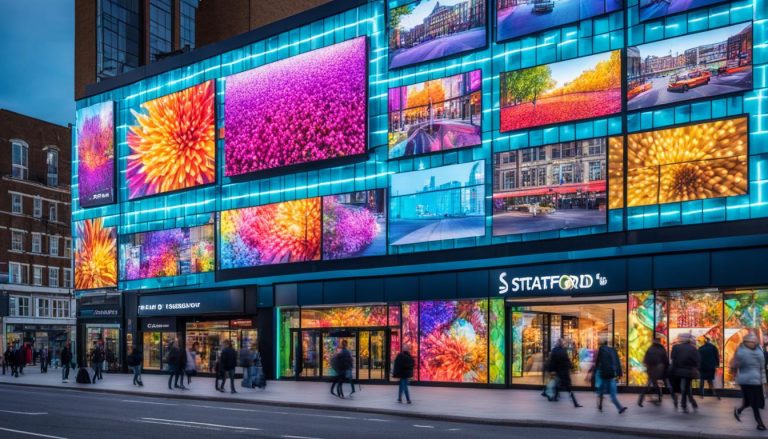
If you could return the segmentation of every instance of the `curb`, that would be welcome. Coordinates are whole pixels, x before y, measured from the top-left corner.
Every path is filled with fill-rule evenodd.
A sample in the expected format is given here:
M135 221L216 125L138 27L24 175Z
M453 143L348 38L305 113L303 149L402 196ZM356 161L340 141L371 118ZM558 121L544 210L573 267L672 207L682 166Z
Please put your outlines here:
M646 435L650 437L675 439L679 438L702 439L754 439L756 435L732 435L712 434L704 432L662 431L649 428L627 427L608 425L570 423L546 420L535 420L531 419L509 420L490 419L477 417L445 415L416 412L404 412L399 410L367 407L347 407L336 405L279 401L255 400L246 400L224 396L219 397L196 395L167 394L151 392L143 393L121 390L111 390L95 388L76 388L39 384L0 382L0 385L39 388L55 389L67 391L125 395L137 397L160 398L166 399L207 401L307 409L376 414L415 419L421 419L448 422L531 428L545 428L586 431L627 435Z

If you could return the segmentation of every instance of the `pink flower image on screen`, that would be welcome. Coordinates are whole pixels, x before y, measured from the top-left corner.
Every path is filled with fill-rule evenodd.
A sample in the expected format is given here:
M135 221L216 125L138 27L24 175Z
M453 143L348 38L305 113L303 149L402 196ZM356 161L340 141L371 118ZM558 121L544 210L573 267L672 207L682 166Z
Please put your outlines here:
M385 242L386 226L384 219L384 208L378 206L377 199L383 202L385 198L383 190L375 190L343 195L323 197L323 259L338 259L363 256L386 254ZM348 195L362 194L366 202L355 202L355 200L347 200Z
M89 207L110 204L114 201L114 118L113 111L114 105L111 100L84 108L78 111L77 124L78 186L79 202L82 207Z
M227 177L284 166L364 153L366 145L367 43L365 36L312 51L234 75L226 78L225 105L225 168Z

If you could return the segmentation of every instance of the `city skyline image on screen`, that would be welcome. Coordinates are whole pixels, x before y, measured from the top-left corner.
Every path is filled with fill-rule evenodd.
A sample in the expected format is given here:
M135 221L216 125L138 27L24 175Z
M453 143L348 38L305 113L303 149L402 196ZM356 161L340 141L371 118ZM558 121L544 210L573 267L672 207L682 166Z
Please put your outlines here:
M107 101L78 110L76 127L77 145L78 199L81 207L93 207L114 203L115 181L114 160L115 152L114 129L114 101Z
M389 42L389 68L394 69L451 56L487 46L487 0L421 0L406 4L388 8Z
M621 111L621 50L598 54L525 69L503 72L500 76L500 131L504 132L570 121L594 118L614 114Z
M752 22L748 22L627 48L627 109L631 111L703 98L751 90L753 86L753 73Z
M482 105L482 70L474 70L469 72L411 85L389 89L388 97L389 117L389 158L395 158L472 146L481 145Z
M225 117L225 175L232 176L293 165L362 154L366 153L367 99L367 38L362 36L271 63L227 77L225 81L224 107Z
M623 9L623 0L539 0L531 1L509 0L496 0L497 16L497 42L515 38L578 21Z

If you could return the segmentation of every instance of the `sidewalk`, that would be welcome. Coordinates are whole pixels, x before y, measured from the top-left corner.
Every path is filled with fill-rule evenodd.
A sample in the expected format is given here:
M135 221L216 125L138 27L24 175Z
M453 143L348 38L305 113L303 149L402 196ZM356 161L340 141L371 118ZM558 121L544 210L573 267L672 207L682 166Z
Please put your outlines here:
M104 380L94 384L78 384L74 382L75 372L70 373L70 383L61 383L61 370L51 368L47 374L41 374L38 367L27 367L23 376L16 378L0 374L0 383L39 386L151 396L225 401L323 409L332 409L417 417L449 421L476 422L488 424L549 427L648 435L656 437L743 438L768 437L768 435L756 430L751 411L745 412L739 424L733 417L733 408L741 403L739 398L724 398L720 401L709 397L703 400L696 398L700 406L697 413L686 414L675 412L668 397L660 408L646 402L644 408L637 407L635 394L623 394L618 397L629 409L625 414L619 415L606 397L603 414L597 411L595 394L580 391L577 396L583 408L574 408L567 397L553 404L541 397L538 391L509 389L489 389L411 386L412 405L396 403L397 387L393 385L365 385L350 399L341 400L329 394L329 384L316 382L270 381L265 391L245 389L236 380L237 394L215 392L213 378L194 377L189 391L169 390L167 386L167 375L143 375L144 388L132 386L132 374L104 374ZM345 384L345 394L350 388Z

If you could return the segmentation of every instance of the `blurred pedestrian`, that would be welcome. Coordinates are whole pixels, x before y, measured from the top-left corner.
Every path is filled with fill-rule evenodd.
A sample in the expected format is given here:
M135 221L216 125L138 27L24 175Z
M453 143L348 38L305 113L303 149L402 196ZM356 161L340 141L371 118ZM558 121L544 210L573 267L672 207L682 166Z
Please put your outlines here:
M692 393L692 381L699 377L700 358L699 353L695 346L693 334L687 333L683 333L678 336L678 343L672 348L671 357L671 370L672 376L680 380L681 397L680 402L683 412L688 413L687 403L689 402L694 410L698 409L698 405L694 399Z
M704 386L705 382L708 383L710 390L719 401L720 397L715 388L714 382L716 371L720 363L720 356L719 351L716 346L712 343L709 337L705 336L705 342L698 350L700 358L699 375L699 392L702 399L704 396Z
M103 363L104 359L103 352L97 342L94 341L92 350L90 356L90 358L94 374L92 381L95 384L97 380L103 380L102 373Z
M71 346L70 342L66 342L60 353L60 360L62 368L62 383L68 383L70 369L72 365L72 357Z
M353 360L350 352L347 348L348 344L347 340L341 340L341 350L331 359L331 365L335 372L335 376L331 388L331 394L334 394L340 398L344 398L343 388L343 384L347 377L347 373L353 368ZM334 389L337 391L334 393Z
M619 414L623 414L628 408L623 406L617 397L617 379L622 376L621 362L615 349L608 345L608 339L602 339L595 363L594 374L599 375L600 385L598 388L598 410L602 412L603 399L605 394L608 393L612 402L618 411Z
M751 407L757 424L757 429L762 431L767 429L761 418L760 409L765 408L765 398L763 392L763 384L766 383L765 368L765 357L764 353L758 346L758 339L754 334L750 333L744 337L742 342L729 366L732 371L736 373L736 381L741 387L743 400L741 407L734 409L734 417L741 423L740 415L744 409Z
M221 368L223 372L223 379L220 391L224 393L224 386L226 382L226 378L230 378L231 393L237 393L235 389L235 384L234 384L237 361L237 352L233 349L231 340L225 340L225 347L221 353Z
M556 401L559 399L559 392L561 388L569 392L571 399L575 408L582 407L577 401L574 393L571 387L571 371L573 367L568 352L565 347L565 339L559 338L556 343L550 354L546 370L556 377L556 383L554 391L554 396L549 400Z
M657 405L661 403L663 394L663 386L669 390L675 406L677 406L677 399L668 377L669 371L669 360L666 348L663 345L660 338L656 337L653 340L644 357L643 362L646 368L647 378L648 381L647 386L641 393L638 400L638 405L643 408L643 402L646 396L650 392L655 392L659 397L653 403ZM661 381L662 387L658 386Z
M133 345L129 354L126 360L127 365L130 367L133 373L133 385L144 386L141 378L142 365L143 357L140 351L137 346Z
M188 387L191 383L191 377L197 375L197 362L199 347L199 342L194 342L191 348L187 348L185 353L186 355L186 362L184 370L187 380Z
M182 356L184 355L178 346L178 342L174 340L170 342L167 362L169 375L168 384L168 389L173 390L174 388L185 389L183 382L179 382L183 373L183 363Z
M41 373L47 373L48 366L49 362L49 351L47 345L40 350L40 365Z
M402 397L405 395L407 403L411 405L411 402L408 385L409 381L413 376L414 372L415 362L410 353L411 348L409 344L404 344L402 350L395 358L393 366L393 377L399 379L398 402L402 404Z

